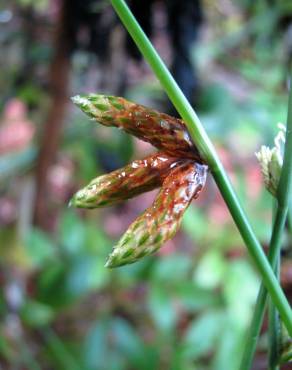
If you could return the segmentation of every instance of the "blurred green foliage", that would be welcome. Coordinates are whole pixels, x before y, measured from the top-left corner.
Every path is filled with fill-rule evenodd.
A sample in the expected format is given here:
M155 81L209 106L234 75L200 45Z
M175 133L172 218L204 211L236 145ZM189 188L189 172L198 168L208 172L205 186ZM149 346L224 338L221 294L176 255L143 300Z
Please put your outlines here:
M195 364L201 368L211 354L213 358L211 368L222 369L234 369L239 359L234 354L239 352L259 282L248 261L242 259L228 260L224 258L224 247L214 250L205 239L207 251L200 251L201 257L195 257L195 250L189 255L178 251L163 257L154 256L134 265L114 270L108 270L102 267L112 243L94 221L80 219L74 211L67 211L62 214L58 236L54 241L41 231L33 229L29 234L25 244L27 257L35 270L33 281L33 294L26 293L20 312L22 325L32 336L29 340L22 338L21 346L30 351L29 344L35 335L41 338L37 344L39 358L46 358L46 363L55 368L92 369L126 369L133 368L150 369L154 368L193 369ZM197 223L193 214L184 221L186 229ZM2 356L9 358L6 346L0 349ZM57 330L65 330L61 338L56 334ZM76 327L71 334L65 332L72 330L71 325Z

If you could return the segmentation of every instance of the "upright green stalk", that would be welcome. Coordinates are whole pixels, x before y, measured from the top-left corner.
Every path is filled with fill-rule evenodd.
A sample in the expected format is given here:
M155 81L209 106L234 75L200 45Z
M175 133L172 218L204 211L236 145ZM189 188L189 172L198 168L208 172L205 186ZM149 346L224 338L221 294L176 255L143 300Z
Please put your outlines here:
M277 207L270 244L268 257L273 269L276 270L279 253L280 255L281 238L284 228L289 206L289 196L291 188L292 174L292 105L292 89L290 89L288 107L287 125L283 165L279 182L277 193ZM258 338L262 324L264 315L267 298L267 290L262 282L257 299L253 317L251 323L250 328L248 332L247 339L241 364L240 370L246 370L250 368L255 351Z
M257 298L256 303L252 320L248 332L241 364L240 366L240 370L245 370L250 369L256 348L258 338L262 324L266 305L268 291L262 282ZM275 268L277 264L277 258L279 254L280 244L282 233L285 223L286 215L287 213L283 212L283 209L278 207L273 229L272 235L270 243L269 252L268 258L273 268Z
M268 322L269 324L268 329L269 327L269 343L268 356L269 370L279 370L279 362L280 328L280 321L278 312L276 308L271 300L269 300L269 308L268 312L269 318ZM280 280L280 247L279 252L277 256L277 261L275 269L275 274Z
M168 95L170 99L185 122L191 137L198 148L202 156L209 165L215 180L246 245L254 261L262 276L264 283L270 294L272 299L280 313L283 321L290 335L292 335L292 313L288 302L255 235L243 211L227 176L214 148L199 119L188 101L185 97L163 62L137 22L130 10L123 0L110 0L120 18L137 45L143 55L150 65Z
M292 179L292 103L292 90L291 86L292 80L292 70L290 76L290 88L288 108L285 148L283 165L280 178L279 185L277 191L278 208L282 210L283 216L283 224L287 217L289 208L290 194ZM279 347L280 325L279 315L273 301L270 301L269 306L269 336L270 340L269 347L269 366L271 370L279 370ZM280 281L280 245L277 252L275 268L274 267L275 274ZM283 230L284 226L285 225L281 225Z

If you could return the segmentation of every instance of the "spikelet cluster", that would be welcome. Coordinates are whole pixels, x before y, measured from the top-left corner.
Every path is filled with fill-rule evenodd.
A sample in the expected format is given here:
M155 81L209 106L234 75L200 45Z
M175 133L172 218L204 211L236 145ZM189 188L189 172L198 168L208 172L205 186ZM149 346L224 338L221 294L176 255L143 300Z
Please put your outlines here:
M77 207L90 209L109 206L159 187L161 188L153 204L144 211L131 225L115 246L106 263L106 267L115 267L132 263L147 255L151 254L158 250L165 242L173 237L179 228L184 213L191 201L197 197L205 184L208 168L203 162L197 149L192 142L183 121L138 104L133 103L118 97L91 94L87 96L77 96L71 99L78 106L91 118L102 125L116 127L150 143L160 151L141 160L136 160L122 168L94 179L86 186L75 194L69 203Z

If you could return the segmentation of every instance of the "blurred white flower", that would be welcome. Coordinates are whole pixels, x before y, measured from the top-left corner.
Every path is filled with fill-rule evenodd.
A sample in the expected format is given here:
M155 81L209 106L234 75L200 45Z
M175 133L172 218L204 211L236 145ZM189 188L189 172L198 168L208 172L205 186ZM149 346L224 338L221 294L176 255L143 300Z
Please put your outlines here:
M256 156L261 166L261 170L264 178L265 185L267 189L272 195L276 196L279 181L282 167L283 163L283 158L285 142L285 136L286 128L282 123L278 123L279 131L274 141L275 145L272 149L266 146L262 146L259 152L255 153Z

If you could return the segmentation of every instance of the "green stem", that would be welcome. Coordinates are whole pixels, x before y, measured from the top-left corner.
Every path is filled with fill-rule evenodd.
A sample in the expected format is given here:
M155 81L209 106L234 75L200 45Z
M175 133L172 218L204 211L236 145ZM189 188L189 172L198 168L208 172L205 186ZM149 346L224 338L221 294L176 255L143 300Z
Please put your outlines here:
M245 344L244 351L240 367L240 370L245 370L250 369L256 348L258 338L263 321L267 298L268 293L266 288L262 282L257 298L253 316L247 336L247 340ZM274 270L277 264L278 252L280 248L280 244L282 233L284 228L287 211L283 210L282 208L278 208L275 219L270 245L268 258Z
M289 206L289 196L291 187L292 175L292 158L291 154L292 150L292 89L290 89L288 106L287 127L285 144L284 159L277 194L277 201L278 201L275 220L274 222L268 257L273 269L275 269L277 265L277 258L280 254L281 238L284 228ZM250 368L255 351L258 338L262 324L264 315L267 298L267 290L262 282L257 299L253 317L251 323L250 328L248 332L247 339L241 364L240 370L246 370Z
M281 315L283 321L289 333L292 335L292 313L288 302L255 235L245 215L213 146L202 125L198 117L185 97L163 62L147 37L137 22L127 5L123 0L110 0L120 18L145 58L150 65L175 107L185 122L191 137L198 148L203 158L209 165L215 180L246 245L254 261L262 276L264 283Z
M280 326L279 315L276 309L271 300L269 300L269 343L268 359L269 365L269 370L280 370L278 365L279 361L279 340ZM278 253L276 259L277 260L275 270L275 274L279 280L280 268L280 253Z
M268 301L268 370L279 370L279 364L278 366L279 361L280 347L279 348L280 342L280 321L279 314L270 298ZM280 242L278 247L276 259L275 266L273 266L274 273L280 283L280 275L281 253L281 244ZM282 233L283 235L284 226L286 225L282 225ZM287 219L288 211L284 218Z

